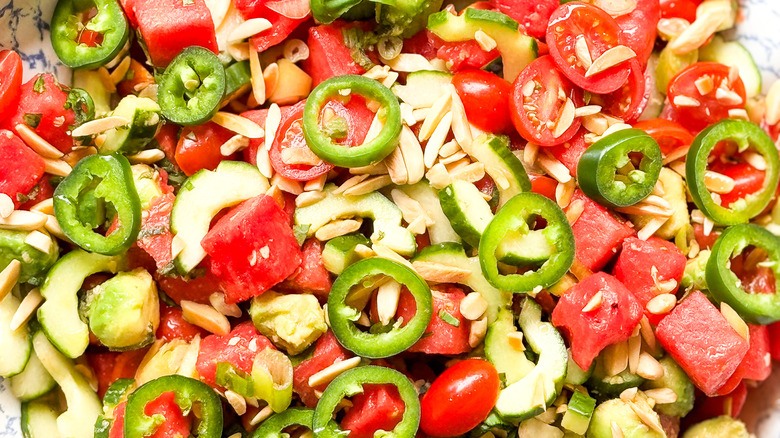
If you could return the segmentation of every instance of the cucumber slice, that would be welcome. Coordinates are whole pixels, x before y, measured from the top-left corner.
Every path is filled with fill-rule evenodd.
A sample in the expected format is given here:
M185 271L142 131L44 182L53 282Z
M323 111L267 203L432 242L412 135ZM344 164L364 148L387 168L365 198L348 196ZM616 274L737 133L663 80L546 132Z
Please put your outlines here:
M219 211L266 192L269 187L267 179L253 166L247 163L234 161L222 161L214 171L203 169L194 174L185 182L176 198L171 215L171 230L183 245L183 249L176 257L174 262L178 271L183 274L187 274L205 258L206 253L199 243L208 232L211 221Z
M455 15L446 10L430 15L428 22L428 29L444 40L450 42L474 40L476 32L481 30L495 41L503 62L503 78L512 83L518 75L538 54L538 48L535 39L524 34L519 29L519 25L516 21L504 14L496 11L468 8L460 15Z
M612 376L608 376L604 364L604 360L601 355L596 359L591 377L587 380L586 385L598 399L602 400L618 396L626 389L634 387L638 387L645 382L645 379L638 375L630 372L627 368L617 375Z
M428 233L430 240L433 245L448 242L461 243L461 238L452 227L440 204L439 198L435 189L426 181L422 181L412 185L404 185L395 187L411 198L419 202L424 210L427 216L432 219L433 224L427 227Z
M236 62L225 68L226 82L225 96L223 99L223 105L248 91L251 87L251 73L249 63L249 61L239 61L241 62Z
M76 358L83 354L89 343L89 330L87 324L80 318L78 293L85 278L95 273L104 272L116 273L122 260L122 256L107 256L94 253L89 253L82 250L74 250L59 259L49 272L40 292L45 300L38 310L38 321L41 325L43 331L53 344L69 358Z
M95 70L73 70L72 81L72 87L82 89L88 93L92 99L95 107L95 117L101 117L107 114L111 111L111 99L112 93L108 91L104 85L99 73Z
M568 358L567 372L566 376L565 383L572 385L582 385L589 379L592 374L594 366L592 366L587 370L582 370L572 358L570 349L567 350Z
M296 209L295 214L295 224L303 227L308 226L308 237L313 236L317 230L329 222L340 218L357 216L372 219L374 231L369 239L374 243L383 244L401 255L410 256L416 252L416 242L413 234L401 225L403 217L401 211L396 205L381 194L376 192L358 196L348 196L332 193L336 188L332 183L324 188L326 194L325 198L312 205Z
M338 275L347 267L362 258L355 252L355 247L360 244L369 246L370 242L366 237L359 233L353 233L346 235L337 237L328 241L324 246L322 253L322 259L324 267L331 273Z
M659 362L664 370L663 376L655 380L647 381L642 387L642 389L664 388L670 388L677 394L677 399L674 403L658 404L654 408L660 413L671 416L683 417L689 413L694 407L695 395L695 389L693 384L688 376L682 368L669 356L665 356Z
M95 423L98 417L102 412L102 405L96 393L91 387L82 374L77 371L73 363L62 355L48 340L42 332L38 332L33 337L32 341L35 352L43 365L60 387L64 394L67 404L67 410L58 416L56 421L59 432L66 437L93 437Z
M396 84L391 89L395 95L415 109L432 107L437 100L442 96L443 88L451 83L452 78L452 74L444 72L428 70L423 70L410 73L407 77L405 85Z
M586 433L594 410L596 406L596 400L583 393L575 390L568 403L568 408L563 417L561 422L561 426L572 432L582 435Z
M30 342L28 328L26 324L15 331L10 331L10 323L21 301L12 294L8 294L0 303L0 352L0 376L5 377L9 377L22 373L31 356L32 346Z
M567 352L563 339L555 327L550 323L541 321L542 312L540 307L534 300L526 299L519 317L520 326L531 349L539 355L539 359L532 371L520 380L502 390L496 403L495 410L504 418L513 421L521 421L535 416L545 411L554 401L560 392L567 370Z
M488 303L487 315L488 323L492 324L497 319L499 310L509 306L511 302L511 294L494 288L485 278L482 272L478 257L467 257L462 245L451 242L427 246L412 261L421 260L441 263L462 268L471 271L471 274L459 283L479 293Z
M531 190L531 182L520 159L512 153L509 147L509 137L486 134L477 138L468 146L463 146L466 153L485 165L485 170L495 182L499 192L499 208L517 194Z
M21 409L21 430L24 438L59 438L62 436L59 431L57 424L57 418L59 414L50 404L41 401L22 402Z
M744 84L747 98L755 97L761 94L762 77L761 73L756 64L754 59L751 54L742 44L737 41L726 41L720 36L716 35L708 45L699 50L699 59L703 61L709 61L718 62L728 66L736 66L739 70L739 75Z
M35 354L31 354L30 358L24 370L19 374L10 378L9 381L11 391L15 397L22 401L27 401L35 399L47 393L55 387L56 383Z
M644 120L658 118L663 110L665 99L665 89L663 94L658 89L656 82L656 70L659 59L658 53L653 53L650 57L648 61L645 73L646 77L649 76L650 80L648 84L650 88L649 93L650 94L647 105L638 120Z
M162 121L160 106L153 99L137 97L133 95L128 95L121 100L116 108L110 114L128 120L127 124L107 131L105 140L98 149L101 154L108 154L119 152L126 154L133 154L142 150L153 140Z
M524 352L517 349L510 345L508 338L509 334L517 331L514 322L514 317L512 313L509 309L501 308L498 313L497 320L489 326L484 342L485 356L495 367L499 374L504 374L504 381L508 386L518 381L527 375L534 369L534 363L527 359Z
M457 180L440 191L438 195L442 210L447 217L452 227L461 237L467 243L473 247L478 247L481 236L493 216L492 212L488 203L474 184L461 180Z
M525 266L543 263L551 258L555 252L555 248L549 243L542 230L531 230L525 233L522 233L516 230L509 230L506 235L497 248L496 253L501 262L517 266Z

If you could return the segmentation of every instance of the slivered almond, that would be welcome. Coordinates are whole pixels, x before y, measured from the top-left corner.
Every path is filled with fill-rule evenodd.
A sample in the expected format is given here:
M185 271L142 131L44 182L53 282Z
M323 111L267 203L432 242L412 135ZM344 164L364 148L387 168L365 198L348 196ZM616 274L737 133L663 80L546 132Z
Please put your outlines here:
M0 273L0 301L4 300L6 296L10 293L17 282L21 271L21 262L13 258L9 263Z
M637 2L642 0L594 0L592 3L606 12L613 17L617 17L623 15L631 13L637 6Z
M302 40L293 38L294 39L290 39L285 43L283 51L283 56L291 62L296 63L294 62L302 61L308 59L310 53L308 45L304 42Z
M115 116L108 116L87 122L74 129L70 134L74 137L90 136L97 134L129 124L129 120L123 117Z
M545 152L537 157L537 162L542 169L560 183L566 183L572 180L571 175L565 165L555 158L550 155L545 151Z
M377 315L380 321L384 325L388 325L395 315L397 311L402 285L395 281L390 281L383 284L377 288L376 298L377 302Z
M5 229L31 231L41 228L46 222L47 217L43 214L30 211L16 210L4 218L0 218L0 229Z
M211 121L233 132L244 136L250 139L257 139L265 137L264 130L256 123L246 117L222 111L218 111L213 117Z
M165 154L162 150L158 149L148 149L127 157L129 161L133 164L153 164L165 158Z
M716 89L716 98L719 103L726 105L739 105L743 103L743 100L741 96L735 92L721 87Z
M426 168L432 167L439 153L440 148L442 147L450 131L452 123L452 112L447 112L440 121L429 138L424 151L424 163Z
M721 2L724 6L710 8L704 13L697 17L695 21L675 38L671 40L667 47L676 55L681 55L689 53L703 46L725 21L728 20L731 14L731 5L727 2Z
M393 189L391 192L391 197L393 201L399 208L403 214L403 218L406 222L410 223L420 217L425 217L426 215L425 211L420 203L416 200L410 197L405 193L398 189Z
M209 297L209 301L212 306L219 312L227 316L234 317L239 317L242 315L242 311L240 307L236 304L227 304L225 301L225 294L220 292L214 292Z
M696 99L688 96L683 95L679 95L674 97L672 101L675 106L682 107L697 107L702 104Z
M745 109L739 108L733 108L728 110L728 118L734 119L738 119L748 121L750 120L749 115Z
M615 208L616 210L622 213L633 215L638 215L655 216L661 218L666 218L670 217L674 211L661 208L657 206L640 202L632 206Z
M622 391L619 395L619 398L623 401L633 401L636 397L638 393L638 388L636 387L632 387Z
M307 181L304 186L304 191L322 191L327 180L328 175L323 173L320 177Z
M382 81L381 82L385 87L390 88L394 85L397 80L399 76L399 73L395 72L390 72L386 78Z
M586 304L582 309L582 313L588 313L599 308L603 301L603 295L601 291L597 291Z
M642 240L646 240L653 236L668 220L668 217L655 217L646 223L640 230L637 234L637 237Z
M15 208L14 203L10 196L4 193L0 193L0 218L6 218L12 214Z
M654 297L647 303L646 308L650 314L660 315L665 314L671 311L677 303L677 299L675 295L670 293L664 293Z
M572 226L576 222L584 211L585 206L584 201L578 199L571 202L565 212L568 221Z
M45 172L52 175L64 177L68 176L72 170L72 167L67 162L59 160L55 160L44 158L43 159L45 166Z
M438 190L442 189L451 183L452 179L447 170L445 166L441 163L435 163L425 175L431 185Z
M663 164L666 165L675 161L681 158L686 157L691 146L687 145L686 146L678 148L673 151L664 157Z
M377 254L371 248L365 245L361 244L360 244L356 246L354 250L356 254L357 254L362 258L369 258L374 256Z
M230 390L225 390L225 397L230 406L231 406L237 415L243 415L246 413L247 407L246 399L238 394Z
M467 151L470 150L473 138L469 123L466 115L465 108L454 86L451 83L448 87L450 91L451 97L452 127L452 131L456 142Z
M112 72L110 73L110 77L113 83L117 84L125 79L130 68L132 60L130 56L125 56Z
M425 176L424 155L420 144L417 138L408 126L403 126L400 137L399 146L402 153L408 176L407 184L414 184L420 181Z
M738 334L744 339L749 342L749 330L747 325L743 319L738 315L734 309L725 302L721 302L720 307L721 313L727 321Z
M767 93L765 101L766 111L764 116L767 124L770 125L774 125L780 122L780 80L776 80L771 86Z
M297 196L303 192L303 188L300 182L286 178L279 174L275 174L271 179L271 186L276 186L280 190ZM280 202L280 205L283 205L283 202Z
M307 147L303 146L298 147L289 147L281 150L281 158L284 163L290 165L304 165L315 166L322 164L322 160Z
M220 152L222 156L229 156L248 147L250 142L250 140L242 135L237 134L221 145ZM284 149L283 152L288 149Z
M604 137L608 136L614 133L622 130L631 129L632 127L631 125L624 123L616 123L612 124L606 129L602 135Z
M380 257L395 261L411 269L413 269L411 262L410 262L392 249L386 245L381 243L374 243L372 248L378 257Z
M198 326L212 333L224 336L230 332L230 324L226 316L221 313L211 306L186 300L182 300L180 303L183 318L188 322Z
M228 43L235 43L251 37L272 28L271 22L263 18L252 18L254 19L247 20L235 27L229 34L227 40Z
M343 372L356 367L360 364L361 358L359 357L353 357L348 359L342 360L335 363L316 373L309 377L308 382L309 386L313 387L317 387L330 382Z
M383 175L381 176L377 176L366 180L344 191L344 195L349 196L357 196L367 194L373 192L389 185L393 182L392 181L389 175Z
M645 395L650 398L654 400L656 404L668 404L673 403L677 401L677 395L673 389L663 387L665 388L657 388L651 389L644 391Z
M376 163L370 165L359 167L350 168L348 173L355 175L364 175L362 174L371 175L382 175L390 173L384 160Z
M572 125L575 119L575 106L572 100L567 98L562 108L558 118L555 124L555 127L553 131L553 136L557 138L563 135Z
M592 65L586 70L585 77L587 78L620 64L632 58L636 57L636 53L631 48L622 45L618 45L607 50L594 60Z
M761 154L754 152L750 151L742 155L746 162L758 170L766 170L767 166L766 160Z
M650 351L655 351L657 347L657 342L655 334L647 316L643 316L640 320L640 335Z
M48 214L46 216L46 222L44 226L46 230L54 236L55 236L59 239L69 243L72 243L68 237L64 234L57 221L55 216Z
M384 126L382 119L378 111L374 116L367 132L364 140L364 144L372 141L378 137L382 130Z
M576 184L573 179L568 182L563 184L559 183L556 187L555 196L558 204L562 209L568 206L574 194L576 188Z
M471 275L471 271L466 269L437 262L423 261L415 261L411 264L413 268L424 280L436 283L456 283L464 280Z
M271 96L275 92L280 80L279 65L275 62L267 65L263 72L263 77L265 85L266 96Z
M477 292L471 292L461 300L459 308L461 314L467 319L473 321L480 319L486 313L488 306L488 302Z
M116 92L116 86L111 78L110 73L105 66L103 66L99 68L98 67L97 72L100 80L102 84L108 92L112 94Z
M536 143L528 142L523 150L523 162L531 167L535 163L538 155L539 147Z
M712 76L708 75L704 75L695 80L694 84L698 91L702 96L709 94L714 88L714 82Z
M341 194L350 188L354 186L368 178L370 176L367 174L363 174L359 175L356 175L348 179L342 183L343 184L331 192L334 194Z
M721 194L729 193L735 188L735 180L728 176L708 169L705 173L704 178L705 185L710 192Z
M468 155L462 151L460 151L447 157L440 157L438 161L446 166L466 159L466 164L470 164L470 160L467 159Z
M610 427L612 438L624 438L624 435L622 430L616 421L612 420L610 424Z
M266 406L262 409L249 420L249 424L254 427L270 417L274 412L270 406Z
M607 375L612 376L618 375L628 367L628 343L625 341L608 346L605 350L605 359L604 364L606 369Z
M444 93L433 105L430 109L425 118L419 132L418 138L421 142L429 139L436 128L440 123L445 114L450 113L452 94L450 93Z
M321 200L325 198L326 195L325 192L319 191L305 191L296 197L296 207L301 208L312 205Z
M409 53L402 53L391 60L379 57L382 62L396 72L405 72L405 73L423 70L436 70L436 68L424 57L422 55Z
M386 167L388 173L391 180L394 184L401 185L408 183L408 173L402 152L400 147L396 147L393 151L383 162Z
M315 232L315 237L319 240L323 242L358 230L362 224L362 220L344 219L346 220L338 220L330 222L319 229Z
M61 158L64 154L39 135L31 128L25 124L20 123L15 126L16 131L19 136L25 143L29 147L39 155L44 158L55 159Z
M259 106L264 103L268 95L266 88L265 80L262 67L259 56L254 44L249 44L249 51L250 81L252 91L252 95Z
M474 38L482 49L489 52L496 48L497 42L483 31L479 30L475 32Z
M597 136L602 135L609 127L609 123L603 113L597 113L597 114L582 117L582 123L584 128Z
M646 352L642 352L639 359L639 363L637 367L637 375L649 380L656 380L664 375L664 369L655 358Z
M405 125L411 126L416 125L417 121L414 116L414 108L406 102L401 102L400 105L401 112L401 116L403 121Z
M593 63L592 57L588 46L587 41L583 35L578 35L575 40L575 54L577 58L582 65L585 69L589 69ZM533 90L532 88L531 91L527 96L530 96ZM527 90L524 87L523 91Z
M51 237L46 234L36 230L29 232L24 241L28 245L33 247L46 254L50 252L53 243Z
M370 79L374 79L375 80L380 81L385 78L386 78L390 71L390 67L388 66L375 65L365 73L362 75Z
M629 338L628 343L628 368L631 373L635 374L638 367L641 350L642 340L641 336L638 334ZM642 329L638 324L637 329Z
M474 183L484 178L486 172L484 164L480 162L476 162L456 169L450 172L448 172L451 179L464 181Z
M651 194L645 198L642 202L650 205L654 205L663 208L668 209L672 209L672 205L665 199L657 195Z
M469 334L469 344L472 348L476 348L484 339L486 334L488 324L486 316L476 321L472 321Z
M575 109L574 116L575 118L580 117L591 116L600 113L602 109L602 107L598 105L587 105Z
M682 18L675 17L671 18L661 18L658 22L656 28L659 35L663 40L669 41L675 38L681 34L690 26L690 22Z

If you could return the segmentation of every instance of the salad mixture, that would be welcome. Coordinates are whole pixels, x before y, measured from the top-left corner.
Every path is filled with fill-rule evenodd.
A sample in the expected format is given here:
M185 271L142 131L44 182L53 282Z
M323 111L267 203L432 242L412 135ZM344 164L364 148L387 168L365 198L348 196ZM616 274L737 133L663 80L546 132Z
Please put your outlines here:
M748 437L738 417L749 391L770 376L773 358L780 359L780 219L779 188L780 82L761 94L761 75L744 47L719 35L740 20L737 2L729 0L495 0L453 5L429 0L59 0L50 21L52 46L73 77L38 74L23 84L21 58L11 49L0 53L0 370L22 405L22 430L25 438L140 437L258 438L287 437L658 438Z

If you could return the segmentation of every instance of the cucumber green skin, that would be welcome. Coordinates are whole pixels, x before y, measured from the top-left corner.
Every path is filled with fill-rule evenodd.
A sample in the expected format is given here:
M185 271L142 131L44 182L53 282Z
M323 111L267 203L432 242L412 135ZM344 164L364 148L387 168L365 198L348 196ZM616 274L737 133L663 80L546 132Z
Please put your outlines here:
M575 391L569 401L568 408L561 421L561 426L570 431L580 434L585 434L587 430L594 410L596 405L596 400L578 391Z
M452 227L469 246L478 247L481 236L493 216L489 204L482 198L479 190L473 184L463 181L457 181L440 190L438 194L442 210L449 220Z
M117 273L124 256L106 256L94 253L88 253L82 250L74 250L62 257L50 270L43 285L39 290L45 300L38 310L38 320L44 332L54 345L69 358L77 358L83 354L89 343L89 330L87 324L80 319L79 312L79 300L77 294L86 278L94 273L104 272Z
M637 387L644 383L645 379L637 375L632 373L627 369L615 376L607 377L604 370L603 361L599 360L596 364L592 374L585 384L596 398L602 400L619 396L621 392L628 388Z
M330 272L337 275L339 274L350 265L362 258L354 252L355 248L358 244L370 245L370 241L364 236L358 233L353 233L344 236L340 236L330 240L324 245L322 253L322 259L324 267Z
M21 431L24 438L58 438L61 436L56 422L58 415L57 411L47 403L40 401L30 401L22 403L21 408Z
M659 92L666 95L669 83L676 75L689 66L698 61L698 50L694 50L684 55L676 55L667 47L660 52L655 72L656 87Z
M523 377L530 373L534 366L532 362L528 360L524 353L515 349L509 345L507 334L516 330L514 323L514 317L512 313L509 309L501 309L495 322L489 325L484 341L485 356L495 367L499 374L504 374L506 384L510 385L518 381Z
M499 207L505 205L511 198L520 193L531 191L531 182L520 159L512 153L509 147L509 138L505 136L486 135L476 138L466 152L484 164L486 172L495 180L507 177L509 185L505 189L496 184L499 192ZM499 167L504 171L498 170Z
M251 73L249 63L249 61L240 61L232 64L225 69L226 79L225 97L223 98L223 102L227 102L237 96L248 90L251 85Z
M562 337L555 327L550 323L541 321L542 311L540 306L530 299L526 299L519 317L520 326L531 349L539 355L539 359L533 370L520 380L508 386L500 392L495 408L499 415L510 421L521 421L535 416L543 412L546 406L550 406L560 393L567 370L566 364L568 359L565 345ZM544 405L535 404L539 401L532 399L537 379L543 379L545 395Z
M119 152L125 154L133 154L141 151L153 140L162 121L160 106L151 99L138 97L131 95L122 99L112 115L124 117L130 120L129 124L107 131L105 140L99 148L99 153L108 154Z
M642 389L669 388L673 390L677 395L677 399L674 403L662 404L656 404L655 410L663 414L671 416L682 417L686 416L694 407L695 395L695 389L693 384L683 369L669 356L665 356L659 362L664 370L664 375L658 379L654 380L649 380L642 385Z
M38 355L31 354L25 368L21 373L14 376L9 379L10 388L13 395L21 401L29 401L37 398L49 392L56 386L56 382L43 366L37 356Z
M335 185L329 184L324 190L326 194L325 198L312 205L296 209L294 217L295 224L299 226L309 226L307 237L313 236L317 230L331 221L344 217L358 216L372 219L374 231L369 238L374 243L381 243L398 253L405 256L412 256L416 251L416 242L413 234L402 225L402 212L396 205L381 194L376 192L358 196L348 196L332 193L335 189Z
M0 377L10 377L19 374L23 371L30 359L32 350L32 345L30 341L28 328L26 324L15 331L10 331L10 324L14 314L20 304L20 300L12 294L8 294L0 303L0 349L3 353L0 356Z
M452 227L440 204L437 192L427 181L424 180L413 185L404 185L395 187L413 199L419 202L427 214L435 223L428 227L428 232L431 243L433 245L449 242L460 243L461 239Z
M572 358L571 355L571 351L570 348L567 352L568 356L567 371L565 382L572 385L583 385L591 376L596 365L592 365L588 370L582 370Z
M56 261L59 254L59 249L56 239L51 239L53 243L48 253L44 253L38 249L31 246L24 241L29 232L27 231L0 229L0 270L4 269L14 259L21 262L21 268L18 282L23 283L28 282L36 284L40 284L43 280L43 276Z
M85 437L92 436L97 418L102 414L103 407L96 393L84 377L76 369L72 361L66 358L50 343L41 331L34 335L32 340L35 352L43 365L63 391L67 403L68 409L56 419L58 428L65 437Z
M425 261L438 262L471 270L471 274L459 283L480 293L488 303L488 308L486 312L488 324L493 324L496 320L501 309L506 308L511 304L511 297L509 293L495 288L487 281L482 273L478 257L467 257L462 245L454 242L446 242L425 247L412 261Z
M199 264L207 254L199 244L208 232L211 221L219 211L264 193L269 189L269 183L256 167L244 162L230 161L222 161L214 171L203 169L191 176L183 185L175 200L171 215L171 231L184 241L184 248L173 261L180 274L187 274Z
M613 421L619 426L622 431L625 438L665 438L664 435L648 427L642 421L628 404L619 399L613 399L602 403L595 408L587 433L587 438L612 438L611 425Z
M111 94L104 86L99 73L95 70L73 70L72 81L73 88L79 88L84 90L92 97L95 108L95 117L100 117L108 114L111 110Z

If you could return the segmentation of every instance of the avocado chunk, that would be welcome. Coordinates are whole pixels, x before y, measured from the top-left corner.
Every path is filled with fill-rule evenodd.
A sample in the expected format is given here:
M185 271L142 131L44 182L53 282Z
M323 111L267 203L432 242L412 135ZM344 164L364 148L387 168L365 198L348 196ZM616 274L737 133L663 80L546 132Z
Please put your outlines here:
M159 305L157 289L151 275L143 267L130 272L122 272L93 289L88 298L88 312L90 329L103 344L113 350L137 349L152 342L159 324Z
M127 123L106 131L104 140L99 147L99 153L104 154L109 154L117 152L128 154L133 154L141 151L153 140L162 122L161 110L158 104L152 99L128 95L123 98L109 116L120 117L126 119Z
M41 284L43 277L50 267L54 264L58 257L59 251L58 246L55 239L52 239L52 245L48 252L44 252L26 243L25 240L29 232L16 230L0 229L0 270L4 269L14 259L18 260L21 264L20 276L18 281L21 283L28 282L37 285Z
M156 170L149 166L144 164L137 164L131 166L133 181L141 203L142 210L147 210L156 199L164 194L158 182L159 174Z
M308 294L291 294L283 295L273 291L268 291L252 299L249 312L255 327L264 335L271 339L274 344L283 348L291 355L296 355L304 351L326 331L325 314L316 297Z
M750 435L747 430L745 424L740 421L729 416L719 416L721 417L712 418L697 424L691 427L683 434L682 438L748 438Z
M702 250L694 258L687 261L681 282L681 286L688 290L704 290L708 289L705 276L706 266L711 253L709 250Z
M655 380L649 380L643 385L643 389L665 388L669 388L673 390L678 397L674 403L656 404L655 410L662 414L675 417L684 417L693 409L695 398L695 390L693 384L683 369L669 356L665 356L659 362L663 368L664 372L663 376Z
M587 438L612 438L611 423L616 423L623 433L624 438L665 438L665 434L651 428L643 422L628 403L620 399L613 399L604 402L597 406L593 414L587 433ZM643 401L638 402L644 404L646 408L643 412L652 417L660 424L660 420L657 414Z

